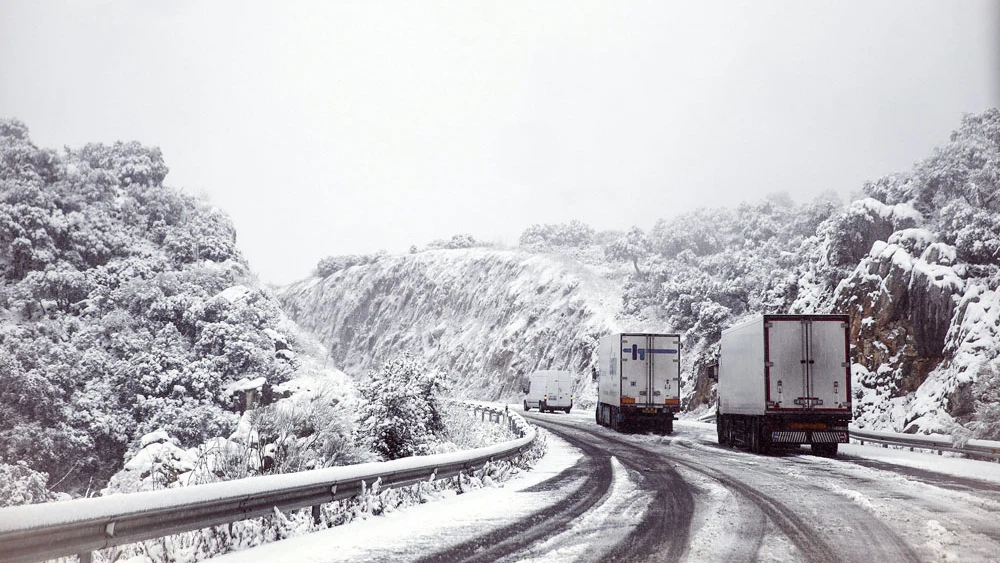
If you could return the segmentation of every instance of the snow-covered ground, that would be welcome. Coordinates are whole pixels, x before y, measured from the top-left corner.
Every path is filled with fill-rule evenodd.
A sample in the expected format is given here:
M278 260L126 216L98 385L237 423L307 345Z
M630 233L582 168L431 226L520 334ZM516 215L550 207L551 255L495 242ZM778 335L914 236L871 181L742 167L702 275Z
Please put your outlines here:
M1000 537L1000 524L986 516L1000 506L1000 494L983 496L959 486L964 482L994 483L1000 493L1000 464L868 445L842 445L841 458L834 460L805 455L762 458L738 452L725 452L755 471L770 471L800 482L804 479L871 512L912 545L943 560L991 560L982 546L985 538ZM220 557L222 563L292 561L315 563L341 561L402 561L427 556L516 522L579 491L579 480L556 491L532 488L575 465L583 453L550 433L548 452L535 468L497 488L488 487L463 494L445 493L439 500L303 536ZM646 497L635 495L636 480L616 462L612 497L579 519L563 533L538 544L520 560L557 561L577 560L588 548L587 526L617 502L616 514L640 518ZM714 424L678 420L671 444L717 455ZM687 558L699 562L699 553L713 553L711 544L730 534L723 521L702 513L705 521L697 525ZM778 536L768 535L759 554L766 560L783 560L795 556ZM592 424L589 411L578 411L562 419L580 425ZM726 491L700 477L695 486L724 497ZM662 437L632 436L630 440L649 445L662 443ZM941 486L935 485L934 476L940 476Z
M445 492L439 500L400 510L390 514L354 522L319 532L265 545L254 549L231 553L213 560L222 563L272 563L276 561L293 561L307 563L350 561L389 561L412 560L515 522L575 492L578 488L573 486L556 491L527 491L534 486L567 470L582 456L581 452L558 437L548 435L548 452L533 469L497 488L484 488L459 495L452 491Z
M846 460L852 458L880 462L889 466L918 469L953 477L972 479L997 483L1000 491L1000 463L961 458L954 454L937 455L928 451L911 451L907 449L887 448L872 444L861 445L852 443L839 445L839 457ZM684 436L696 435L703 441L716 442L716 426L712 423L707 423L685 420L680 420L674 423Z

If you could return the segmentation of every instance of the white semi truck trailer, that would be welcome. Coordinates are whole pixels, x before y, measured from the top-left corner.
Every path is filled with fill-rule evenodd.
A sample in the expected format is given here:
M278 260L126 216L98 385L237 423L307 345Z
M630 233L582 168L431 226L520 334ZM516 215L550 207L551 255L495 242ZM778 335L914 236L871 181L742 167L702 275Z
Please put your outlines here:
M849 318L845 315L762 315L722 331L718 372L718 401L717 424L719 445L742 445L757 453L763 453L775 446L795 446L809 444L816 455L836 456L839 443L849 442L848 425L852 417Z
M674 416L680 407L680 336L676 334L616 333L601 338L599 345L598 386L598 401L596 409L596 420L598 424L619 431L649 429L663 433L672 433Z

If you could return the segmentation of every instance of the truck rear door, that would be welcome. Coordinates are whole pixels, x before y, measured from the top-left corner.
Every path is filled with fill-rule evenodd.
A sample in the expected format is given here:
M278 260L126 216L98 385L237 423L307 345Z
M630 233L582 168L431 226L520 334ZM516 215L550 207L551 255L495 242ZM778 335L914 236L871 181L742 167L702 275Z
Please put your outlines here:
M679 360L680 340L679 335L655 335L649 337L650 341L647 351L652 377L652 397L650 402L657 405L679 406L680 400L680 364Z
M621 405L644 405L648 402L650 378L648 359L646 352L647 344L647 335L622 335L621 342Z
M802 410L806 405L805 400L808 396L808 383L806 379L806 370L805 359L806 355L805 330L801 320L765 320L765 365L767 369L769 389L768 398L768 408L793 409Z
M810 396L817 398L819 402L815 408L828 409L850 409L847 404L850 400L850 370L848 341L849 335L848 325L844 320L833 318L812 320L809 327Z
M796 318L792 319L769 319L765 325L766 351L766 366L768 374L768 410L806 410L840 408L847 402L849 375L849 365L847 361L847 325L842 319L834 317L825 319Z

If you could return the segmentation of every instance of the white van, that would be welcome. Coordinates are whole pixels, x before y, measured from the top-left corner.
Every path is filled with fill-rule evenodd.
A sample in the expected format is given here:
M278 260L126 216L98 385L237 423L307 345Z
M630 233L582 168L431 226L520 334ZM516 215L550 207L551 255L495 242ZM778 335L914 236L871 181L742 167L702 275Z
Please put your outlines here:
M543 412L547 411L551 412L562 410L569 414L573 405L572 384L572 376L569 371L551 370L534 371L529 377L529 386L524 402L524 410L528 411L532 408L536 408Z

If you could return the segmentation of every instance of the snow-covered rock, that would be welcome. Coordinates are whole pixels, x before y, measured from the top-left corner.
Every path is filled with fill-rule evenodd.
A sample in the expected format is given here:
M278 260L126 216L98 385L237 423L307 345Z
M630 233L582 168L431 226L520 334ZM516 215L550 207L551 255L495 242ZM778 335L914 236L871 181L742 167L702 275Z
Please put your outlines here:
M841 282L835 293L834 310L847 312L852 318L852 340L855 344L855 411L860 425L899 431L947 431L950 423L949 398L956 385L943 383L952 377L944 375L951 354L945 354L957 307L965 289L963 280L953 265L955 248L935 241L929 230L909 228L893 233L886 242L876 241L850 277Z
M456 390L462 395L484 399L519 396L523 378L535 369L571 369L577 376L577 399L593 398L591 368L595 360L598 337L616 329L615 314L619 307L621 292L614 282L565 257L491 249L432 250L408 255L384 257L377 262L349 267L320 280L308 279L282 289L278 295L287 313L300 325L314 332L329 349L332 362L347 373L357 377L406 351L426 360L433 367L444 369L457 383Z

